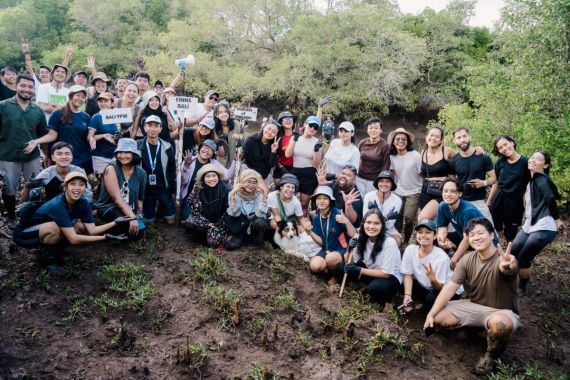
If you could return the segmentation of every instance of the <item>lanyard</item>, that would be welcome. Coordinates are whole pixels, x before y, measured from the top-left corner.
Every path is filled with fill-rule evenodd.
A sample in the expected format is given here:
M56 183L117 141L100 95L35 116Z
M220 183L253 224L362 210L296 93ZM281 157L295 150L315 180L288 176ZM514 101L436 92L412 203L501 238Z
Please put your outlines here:
M154 160L152 157L150 148L147 139L146 144L148 157L151 168L151 169L153 175L156 167L157 158L160 152L160 140L158 141L156 153Z
M320 223L321 229L323 233L324 238L323 240L323 244L325 251L328 249L328 238L329 226L330 218L332 214L332 209L331 209L327 218L326 219L326 229L323 225L323 219L324 218L320 217Z

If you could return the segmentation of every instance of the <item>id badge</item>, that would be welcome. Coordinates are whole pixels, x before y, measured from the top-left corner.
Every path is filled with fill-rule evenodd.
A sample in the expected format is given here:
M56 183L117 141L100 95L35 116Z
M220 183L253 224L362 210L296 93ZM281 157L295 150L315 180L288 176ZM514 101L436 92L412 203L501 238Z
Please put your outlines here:
M149 180L149 185L157 185L157 179L155 174L151 174L148 176Z

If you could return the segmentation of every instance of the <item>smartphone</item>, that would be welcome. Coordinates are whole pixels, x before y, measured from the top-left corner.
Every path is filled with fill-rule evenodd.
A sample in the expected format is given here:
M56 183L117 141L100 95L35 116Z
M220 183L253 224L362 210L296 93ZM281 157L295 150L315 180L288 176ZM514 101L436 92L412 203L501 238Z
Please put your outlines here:
M436 328L434 327L425 327L424 330L426 337L428 337L432 335L436 332Z

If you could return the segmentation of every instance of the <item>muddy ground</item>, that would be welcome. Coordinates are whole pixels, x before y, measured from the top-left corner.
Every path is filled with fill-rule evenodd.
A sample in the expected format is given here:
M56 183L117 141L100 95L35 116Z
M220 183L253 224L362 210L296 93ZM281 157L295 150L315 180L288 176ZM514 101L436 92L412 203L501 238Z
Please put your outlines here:
M219 379L274 378L305 379L398 378L402 379L473 378L470 369L486 346L484 338L456 332L440 333L426 339L421 332L423 315L401 318L394 312L383 313L356 289L350 288L340 300L337 288L330 289L322 278L311 275L300 260L267 247L223 253L220 257L189 241L182 229L160 226L149 231L147 242L69 248L64 277L52 277L39 268L31 251L15 247L6 239L1 239L0 280L0 379L172 379L195 378ZM570 263L566 241L557 241L535 261L534 296L522 298L522 327L510 345L504 359L507 366L497 372L500 378L512 378L515 374L530 373L529 378L567 374L570 351Z

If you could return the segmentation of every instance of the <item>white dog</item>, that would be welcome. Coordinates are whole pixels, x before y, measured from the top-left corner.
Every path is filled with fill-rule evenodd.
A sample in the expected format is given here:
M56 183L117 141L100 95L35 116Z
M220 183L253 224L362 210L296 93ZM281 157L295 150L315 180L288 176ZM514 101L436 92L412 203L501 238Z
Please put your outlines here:
M277 230L274 235L274 240L277 245L288 254L301 258L307 262L321 250L321 248L304 230L300 235L295 221L286 222L288 221L280 221Z

